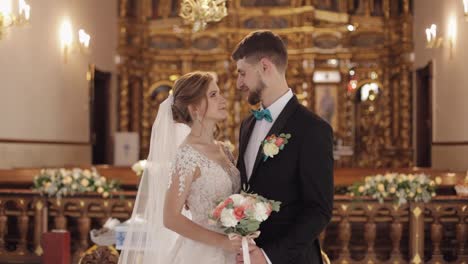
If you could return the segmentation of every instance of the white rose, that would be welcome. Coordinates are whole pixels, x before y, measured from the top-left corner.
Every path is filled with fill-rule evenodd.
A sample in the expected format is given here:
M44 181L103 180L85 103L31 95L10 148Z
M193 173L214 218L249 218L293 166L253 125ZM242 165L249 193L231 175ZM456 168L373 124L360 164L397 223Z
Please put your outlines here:
M364 186L359 186L358 191L359 193L363 193L365 190Z
M78 188L77 184L72 184L72 189L75 190Z
M435 180L436 184L439 185L443 182L442 181L441 177L436 177Z
M378 184L377 187L378 191L383 192L385 191L385 186L382 184Z
M99 180L98 180L94 182L94 185L98 187L102 185L102 182Z
M263 150L265 155L270 157L272 158L279 153L279 147L272 143L268 143L263 146Z
M86 178L90 178L91 176L91 172L89 170L85 170L84 169L83 174Z
M62 183L66 185L72 183L72 178L70 176L66 176L62 181Z
M109 193L108 192L104 192L102 195L104 199L105 198L109 197Z
M391 192L389 193L393 193L392 194L396 192L396 188L395 187L391 187L389 191Z
M80 183L81 183L82 186L87 187L89 185L89 181L86 179L82 179Z
M254 209L254 216L257 221L261 222L265 221L268 217L268 208L263 204L265 203L256 203Z
M224 227L235 227L238 223L238 221L234 215L234 211L235 210L226 208L222 210L221 217L221 221Z
M390 182L394 180L394 175L392 174L386 174L385 177L386 180Z
M135 173L139 173L138 172L140 169L140 165L138 161L137 163L133 164L131 168Z
M101 187L100 186L97 190L98 193L103 193L104 191L105 190Z
M103 176L101 176L100 179L101 182L106 182L106 178Z
M76 179L80 178L80 171L76 169L74 169L72 175L74 179Z
M242 195L238 194L233 194L235 195L231 195L230 197L233 201L234 202L234 206L238 206L242 205L243 201L244 201L244 197Z

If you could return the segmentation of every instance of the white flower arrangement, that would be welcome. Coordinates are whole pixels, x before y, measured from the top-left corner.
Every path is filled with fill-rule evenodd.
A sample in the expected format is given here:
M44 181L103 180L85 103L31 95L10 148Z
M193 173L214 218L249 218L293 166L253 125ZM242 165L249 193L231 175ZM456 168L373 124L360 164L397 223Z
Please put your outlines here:
M144 169L145 169L147 160L140 160L133 164L131 168L135 172L137 176L141 177L143 175Z
M462 196L468 196L468 170L465 177L460 183L456 184L454 188L455 188L457 195Z
M54 196L59 199L65 196L72 196L78 193L96 192L102 195L103 198L112 197L113 192L120 190L120 183L114 180L109 181L103 176L99 175L98 171L94 168L90 170L83 170L78 168L70 169L62 169L42 169L39 174L34 177L34 184L33 189L40 192L43 195L47 195L50 197Z
M359 182L354 184L348 188L350 196L357 197L367 196L376 199L381 203L383 203L385 199L393 199L399 206L408 202L408 201L423 202L428 203L436 194L436 185L441 184L441 178L436 176L435 181L430 179L426 174L412 174L390 173L386 173L388 174L371 176L366 177L364 182Z

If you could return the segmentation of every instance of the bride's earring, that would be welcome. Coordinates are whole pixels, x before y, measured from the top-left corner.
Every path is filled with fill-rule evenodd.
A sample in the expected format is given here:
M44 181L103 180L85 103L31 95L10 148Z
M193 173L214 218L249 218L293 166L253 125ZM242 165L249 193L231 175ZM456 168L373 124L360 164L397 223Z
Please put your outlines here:
M202 121L201 116L200 118L199 112L196 112L196 118L199 123L203 122Z

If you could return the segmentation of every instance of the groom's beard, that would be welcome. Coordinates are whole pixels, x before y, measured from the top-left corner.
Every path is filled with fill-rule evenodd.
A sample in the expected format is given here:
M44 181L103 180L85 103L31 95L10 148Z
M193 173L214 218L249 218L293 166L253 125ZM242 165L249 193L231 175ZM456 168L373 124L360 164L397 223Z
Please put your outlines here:
M263 81L259 79L259 80L253 91L249 92L248 99L248 101L250 105L254 105L258 104L261 100L261 96L266 86L264 82Z

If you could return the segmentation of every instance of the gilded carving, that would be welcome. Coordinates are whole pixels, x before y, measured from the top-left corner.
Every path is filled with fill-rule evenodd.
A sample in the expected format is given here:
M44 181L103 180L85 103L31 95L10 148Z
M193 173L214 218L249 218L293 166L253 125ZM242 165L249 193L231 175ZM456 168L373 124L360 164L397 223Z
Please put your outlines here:
M119 54L122 62L119 66L119 112L118 131L135 131L140 133L141 143L140 157L144 158L148 151L151 126L159 105L168 93L159 93L157 97L152 96L154 84L168 81L172 87L173 78L194 70L212 71L218 75L218 84L228 100L229 118L220 125L218 139L229 139L237 146L238 130L242 119L249 113L250 107L236 90L236 68L230 57L231 52L239 41L252 30L270 28L284 39L289 51L288 83L304 106L315 109L317 83L313 81L314 72L321 70L337 70L341 77L339 82L332 85L336 91L338 108L334 139L353 149L353 156L341 157L336 166L373 167L412 166L412 94L411 75L412 63L408 56L412 51L412 15L408 7L408 1L399 0L399 6L404 7L403 15L395 11L395 1L384 0L380 1L361 0L353 1L324 1L268 0L254 1L234 0L229 5L229 15L220 22L209 26L205 31L194 33L178 17L172 17L178 6L172 1L141 1L137 9L133 8L135 0L121 1L119 8L120 26ZM381 89L375 101L357 102L355 89L349 89L350 69L355 69L357 81L363 83L374 71L378 76L376 80ZM354 24L357 29L351 33L347 30L346 24ZM136 9L137 20L123 19L132 15ZM132 97L136 89L142 89L138 98Z

